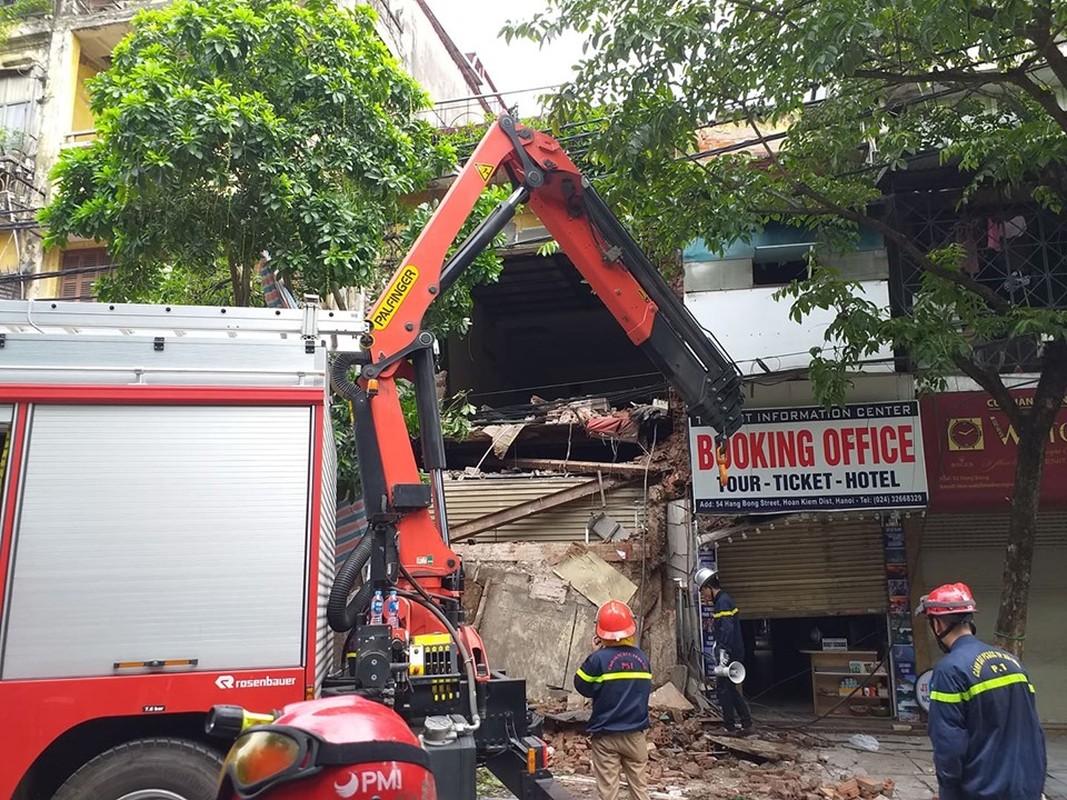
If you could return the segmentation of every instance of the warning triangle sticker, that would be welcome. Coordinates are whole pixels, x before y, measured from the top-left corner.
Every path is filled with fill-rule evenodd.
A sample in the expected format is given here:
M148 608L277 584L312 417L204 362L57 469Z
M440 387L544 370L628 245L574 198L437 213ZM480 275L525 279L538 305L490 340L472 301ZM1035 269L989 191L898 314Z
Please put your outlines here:
M477 171L483 180L483 181L488 182L495 170L495 167L489 164L477 163L475 165Z

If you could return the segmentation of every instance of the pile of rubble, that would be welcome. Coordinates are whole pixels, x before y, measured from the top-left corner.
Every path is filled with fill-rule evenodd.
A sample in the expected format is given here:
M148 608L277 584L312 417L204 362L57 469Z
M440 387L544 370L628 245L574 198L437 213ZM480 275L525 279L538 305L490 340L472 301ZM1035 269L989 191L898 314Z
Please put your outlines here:
M666 711L654 713L649 739L650 743L649 786L654 795L683 798L730 797L740 796L750 800L844 800L893 796L893 782L865 776L832 776L817 755L821 740L795 732L762 732L756 736L740 738L720 735L722 722L713 715ZM574 710L541 708L546 717L544 737L552 749L552 770L566 782L591 782L590 747L583 723L589 714Z

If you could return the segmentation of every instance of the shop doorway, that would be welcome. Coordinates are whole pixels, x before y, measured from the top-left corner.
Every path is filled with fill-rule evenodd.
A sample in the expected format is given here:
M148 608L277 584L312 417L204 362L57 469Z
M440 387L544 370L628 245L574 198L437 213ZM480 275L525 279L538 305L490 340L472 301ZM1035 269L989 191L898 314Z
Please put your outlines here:
M757 714L775 713L810 717L815 714L816 700L813 687L811 651L823 651L825 645L843 641L848 652L874 652L879 661L887 654L888 632L886 616L879 614L815 616L742 620L742 629L747 653L745 691ZM847 666L831 675L821 674L817 682L824 696L830 691L836 691L843 681L848 681L848 670ZM859 712L864 704L845 703L837 712L848 715L853 704ZM889 685L886 679L882 688L888 694ZM846 664L850 658L841 658Z

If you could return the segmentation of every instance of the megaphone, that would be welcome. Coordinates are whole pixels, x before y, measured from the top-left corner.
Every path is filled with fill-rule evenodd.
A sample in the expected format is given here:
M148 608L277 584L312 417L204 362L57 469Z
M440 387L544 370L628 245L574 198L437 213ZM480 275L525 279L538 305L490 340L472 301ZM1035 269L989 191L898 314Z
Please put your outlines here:
M744 665L739 662L735 661L726 666L715 666L711 672L717 677L725 677L735 684L740 684L745 680L746 672Z

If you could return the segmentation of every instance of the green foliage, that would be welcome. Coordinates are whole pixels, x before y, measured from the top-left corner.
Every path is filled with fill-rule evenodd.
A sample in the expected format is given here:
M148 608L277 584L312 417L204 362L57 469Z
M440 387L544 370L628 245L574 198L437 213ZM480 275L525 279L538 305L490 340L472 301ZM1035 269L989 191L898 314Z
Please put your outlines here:
M11 24L23 19L43 15L49 13L53 10L53 0L13 0L15 1L0 8L0 26L10 27Z
M338 501L352 501L361 496L361 483L354 434L354 428L350 403L335 394L331 407L331 420L335 438L337 463L336 485Z
M36 17L41 17L53 11L53 0L15 0L0 7L0 45L8 41L11 31L22 21ZM9 149L18 149L22 147L24 135L22 131L13 131L1 130L3 152L9 152Z
M979 369L972 356L983 339L1026 332L1063 339L1066 320L1061 312L1009 305L959 269L962 253L955 246L931 253L871 211L886 175L906 169L916 155L939 152L943 163L966 173L964 203L981 192L1026 198L1060 211L1067 196L1067 111L1053 90L1067 83L1067 60L1054 43L1067 24L1067 4L1046 2L991 5L973 1L875 3L868 0L774 0L766 4L728 0L547 0L547 9L524 22L509 24L503 33L549 43L570 28L586 36L585 56L574 80L560 91L551 110L557 129L579 120L598 124L600 135L582 136L583 161L603 169L605 194L661 257L700 237L715 251L750 237L772 221L803 225L814 230L821 254L849 249L861 224L875 228L924 274L909 315L891 318L833 271L816 267L811 280L791 286L777 296L793 301L793 317L799 321L816 307L837 309L837 318L827 331L827 347L815 350L810 371L823 402L841 402L848 387L847 375L885 344L903 348L921 365L923 386L936 388L948 373ZM728 131L746 146L698 154L697 131ZM985 375L991 387L1001 382L996 373Z
M552 255L556 253L560 250L560 245L556 240L552 239L539 246L536 251L538 255L543 257Z
M461 441L468 437L471 429L470 419L477 409L467 401L468 391L463 391L442 402L440 414L444 438ZM419 436L418 417L414 388L412 384L404 382L398 385L398 392L408 432L413 439Z
M63 245L71 234L108 242L117 273L103 288L107 300L157 299L161 290L229 279L234 303L248 303L256 263L265 249L296 291L314 291L325 296L339 287L372 284L384 233L405 217L398 199L417 190L452 161L452 151L417 114L427 106L427 96L400 68L374 31L374 14L367 6L344 11L329 0L180 0L167 8L139 12L130 35L113 52L113 66L89 84L99 137L89 147L65 150L55 170L57 197L41 214L48 246Z

